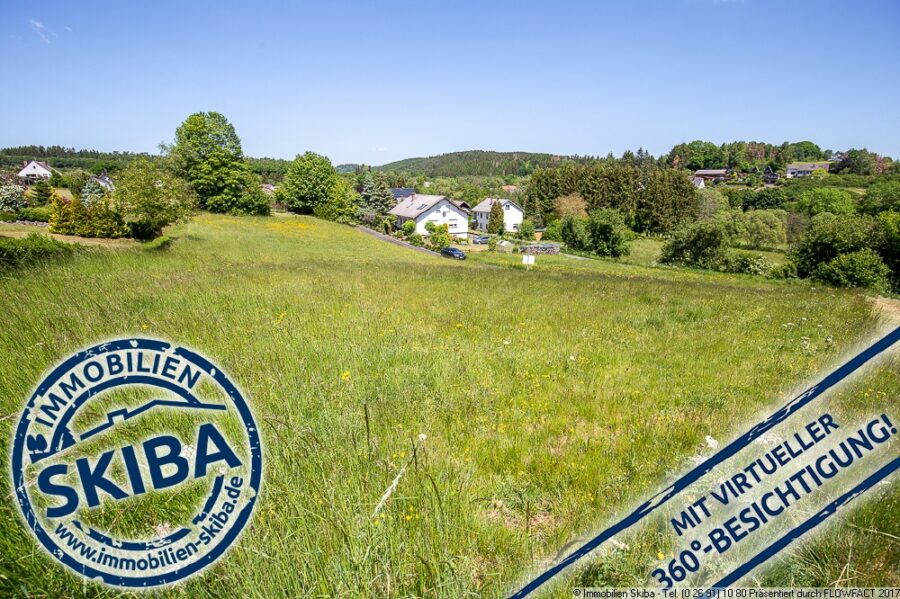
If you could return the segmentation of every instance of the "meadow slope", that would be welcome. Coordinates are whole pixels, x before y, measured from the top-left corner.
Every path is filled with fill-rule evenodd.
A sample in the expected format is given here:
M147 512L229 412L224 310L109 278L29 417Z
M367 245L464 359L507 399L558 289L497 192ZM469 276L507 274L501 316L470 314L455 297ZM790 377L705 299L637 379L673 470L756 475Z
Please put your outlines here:
M703 446L705 435L731 431L859 342L885 327L861 293L740 277L563 258L543 260L530 273L515 267L513 257L486 256L464 262L444 260L387 244L350 228L307 217L237 218L203 215L172 232L179 238L166 250L93 248L65 263L12 274L0 280L0 443L7 456L12 427L25 400L45 369L77 349L107 338L131 335L161 337L199 350L217 360L249 397L264 436L265 482L255 519L229 554L201 577L163 592L175 596L500 597L567 543L604 522L623 505L645 496ZM899 545L884 535L900 536L900 496L894 483L873 503L798 552L795 562L772 569L770 583L843 584L898 587ZM0 595L107 596L117 592L81 582L45 555L24 528L7 492L0 504ZM645 584L634 575L657 558L650 538L614 565L582 574L591 583ZM896 406L900 387L896 360L871 383ZM401 466L410 466L382 517L371 518L373 508ZM6 459L0 468L4 482L11 479Z

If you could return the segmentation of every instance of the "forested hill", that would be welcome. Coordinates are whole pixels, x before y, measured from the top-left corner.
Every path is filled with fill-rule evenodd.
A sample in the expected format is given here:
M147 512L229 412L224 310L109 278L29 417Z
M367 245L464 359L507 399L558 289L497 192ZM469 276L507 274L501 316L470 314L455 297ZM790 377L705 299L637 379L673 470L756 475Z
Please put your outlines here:
M536 168L554 166L566 161L584 162L590 157L560 156L550 154L521 152L500 152L475 150L449 153L428 157L411 158L390 163L377 167L376 170L402 172L429 177L482 176L528 175Z

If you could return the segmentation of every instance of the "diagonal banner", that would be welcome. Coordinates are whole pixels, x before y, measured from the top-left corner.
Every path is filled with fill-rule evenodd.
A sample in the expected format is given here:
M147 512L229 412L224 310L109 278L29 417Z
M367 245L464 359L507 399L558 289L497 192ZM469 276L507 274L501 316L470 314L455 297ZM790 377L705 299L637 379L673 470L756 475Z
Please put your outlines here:
M721 464L733 457L751 443L836 386L890 348L900 339L900 326L879 339L819 381L794 398L768 417L735 439L715 454L693 468L672 484L639 506L627 516L607 528L556 564L535 578L515 593L509 599L520 599L526 597L605 542L642 521L677 495ZM753 564L747 571L759 565L779 550L775 550L772 554L761 553L761 561L750 560ZM744 575L733 578L730 574L714 586L727 586ZM848 494L844 504L862 491ZM807 528L804 532L818 524L821 520ZM737 570L743 571L743 566Z

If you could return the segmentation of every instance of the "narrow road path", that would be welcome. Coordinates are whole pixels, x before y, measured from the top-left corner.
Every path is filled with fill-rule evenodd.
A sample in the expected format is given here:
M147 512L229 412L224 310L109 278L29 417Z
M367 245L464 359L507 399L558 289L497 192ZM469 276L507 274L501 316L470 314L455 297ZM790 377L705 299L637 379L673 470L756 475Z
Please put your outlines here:
M415 246L399 239L380 233L371 229L360 225L356 225L355 228L372 236L396 245L432 255L435 256L440 256L437 252L421 247Z

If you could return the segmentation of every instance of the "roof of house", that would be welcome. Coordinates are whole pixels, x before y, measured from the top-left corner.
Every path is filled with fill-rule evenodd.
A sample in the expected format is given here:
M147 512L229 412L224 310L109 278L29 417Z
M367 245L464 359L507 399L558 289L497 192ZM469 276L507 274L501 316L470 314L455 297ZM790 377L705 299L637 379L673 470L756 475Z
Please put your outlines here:
M446 200L455 206L446 196L438 195L414 194L403 199L387 213L401 217L414 219L430 209L442 201Z
M788 169L801 170L828 170L831 162L824 161L822 162L800 162L792 163L787 166Z
M499 198L487 198L480 203L471 211L476 212L490 212L491 207L495 201L499 201L504 204L508 203L511 204L520 210L524 212L521 206L520 206L511 200L507 199Z
M399 187L401 188L390 188L391 193L395 199L399 199L404 198L415 195L415 189L413 188Z
M728 169L702 169L695 171L694 176L701 176L706 175L708 176L713 175L713 176L717 175L721 175L723 176L728 174Z
M48 172L52 172L52 168L50 166L47 162L40 161L36 161L32 160L27 162L24 166L22 170L17 175L21 177L29 173L33 174L37 172L37 168L35 167L40 167Z

